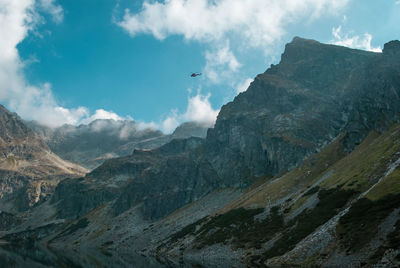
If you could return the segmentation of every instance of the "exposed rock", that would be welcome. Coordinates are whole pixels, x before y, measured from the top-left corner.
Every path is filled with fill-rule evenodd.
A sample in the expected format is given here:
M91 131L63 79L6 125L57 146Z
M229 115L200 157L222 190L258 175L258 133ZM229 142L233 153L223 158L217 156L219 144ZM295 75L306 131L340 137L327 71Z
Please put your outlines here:
M0 209L14 212L26 210L38 203L44 201L53 191L57 183L63 178L81 176L88 171L78 165L67 162L52 153L45 143L14 113L9 112L4 106L0 105Z
M193 137L205 138L207 134L208 127L203 125L203 124L195 122L187 122L183 123L175 129L171 136L172 136L173 139L179 139Z
M394 40L389 42L384 45L383 53L387 55L398 55L400 52L400 41L398 40Z

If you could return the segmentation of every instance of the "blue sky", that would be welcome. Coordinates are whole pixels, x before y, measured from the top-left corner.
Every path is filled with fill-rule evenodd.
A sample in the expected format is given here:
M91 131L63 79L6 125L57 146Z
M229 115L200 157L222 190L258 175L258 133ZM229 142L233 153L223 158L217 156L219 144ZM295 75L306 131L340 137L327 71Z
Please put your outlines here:
M64 123L78 124L87 123L96 118L132 118L141 123L142 127L151 126L169 132L179 123L189 120L195 120L211 126L221 105L232 100L237 93L246 89L248 84L257 74L265 71L271 63L277 63L286 43L295 36L299 36L356 48L378 51L385 42L400 38L400 0L305 0L301 1L285 0L172 0L168 1L108 0L5 0L0 2L0 47L5 52L0 57L0 102L27 119L34 119L51 126L57 126ZM190 72L203 72L202 76L195 78L190 77Z

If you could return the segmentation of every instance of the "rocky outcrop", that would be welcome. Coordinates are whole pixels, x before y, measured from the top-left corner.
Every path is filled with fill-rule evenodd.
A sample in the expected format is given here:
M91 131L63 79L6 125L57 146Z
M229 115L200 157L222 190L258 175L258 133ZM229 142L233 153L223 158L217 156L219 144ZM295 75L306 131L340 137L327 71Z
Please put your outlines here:
M135 150L131 156L107 160L104 164L90 173L84 178L76 180L65 180L59 184L51 202L57 203L60 211L59 217L78 217L106 202L114 200L113 214L118 215L134 206L142 205L141 210L146 219L157 219L168 214L186 204L192 202L210 192L217 187L218 178L216 173L208 162L200 157L194 157L190 153L201 145L205 140L194 138L175 140L155 150Z
M178 126L171 135L172 140L173 139L180 139L192 137L205 138L207 134L208 126L205 125L201 123L195 122L185 122Z
M63 178L68 177L75 177L83 175L88 171L78 165L67 162L55 155L41 139L14 113L9 112L4 106L0 105L0 210L16 212L26 210L35 205L47 199L51 194L55 188L56 184Z
M326 45L312 40L303 39L296 37L291 43L287 44L280 63L272 66L264 74L258 75L245 92L238 95L234 100L221 108L215 127L208 132L207 141L208 154L220 177L229 179L226 184L238 183L246 185L247 178L272 175L299 165L305 157L315 152L334 139L343 129L347 122L352 100L358 99L359 86L354 86L363 81L363 74L370 61L380 56L379 54L330 45Z

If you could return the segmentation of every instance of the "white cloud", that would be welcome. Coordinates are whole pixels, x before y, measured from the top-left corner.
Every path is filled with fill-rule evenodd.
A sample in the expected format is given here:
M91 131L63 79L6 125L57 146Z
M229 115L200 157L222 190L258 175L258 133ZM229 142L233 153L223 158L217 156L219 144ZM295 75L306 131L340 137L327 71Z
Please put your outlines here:
M137 121L138 128L139 130L150 129L159 129L159 125L152 121L151 122L147 122L139 121L138 123Z
M332 34L334 38L331 42L333 44L357 49L361 49L369 51L378 52L382 52L382 48L380 46L376 47L373 47L371 43L372 39L372 35L368 33L365 33L361 35L356 35L350 36L347 33L343 35L342 32L342 27L338 26L336 29L335 26L332 30Z
M39 0L39 7L45 12L50 14L55 22L57 23L61 23L63 21L64 17L64 12L63 8L59 5L55 3L57 1L53 0Z
M169 116L162 122L161 129L162 129L164 133L171 133L179 124L179 117L176 111L172 111L170 116Z
M396 0L398 1L395 1L395 5L400 5L400 0Z
M207 78L211 80L211 82L216 83L220 82L229 78L233 73L237 72L241 65L238 61L233 53L230 48L229 42L226 42L224 45L212 51L206 51L206 64L203 71Z
M203 95L199 94L195 96L188 99L188 106L186 111L184 115L183 114L183 119L187 121L194 121L203 124L207 126L214 126L219 110L214 110L211 105L209 99L211 95Z
M116 121L123 120L128 120L131 118L123 118L111 111L107 111L103 109L97 109L94 114L82 120L82 123L89 123L95 120L100 119L111 119Z
M101 109L96 111L94 115L90 115L89 110L84 107L79 107L70 109L60 106L53 95L50 83L44 83L39 86L32 86L26 79L23 72L24 64L18 53L17 46L28 34L35 27L35 23L38 23L36 8L38 7L51 14L54 20L58 22L62 21L62 16L63 12L61 6L57 5L54 0L41 0L38 3L33 0L0 0L0 101L6 103L11 110L16 111L19 115L25 119L33 119L45 125L53 127L65 124L78 124L82 122L87 122L91 120L103 118L119 119L120 117L114 113L105 111Z
M212 127L215 123L219 110L214 110L211 105L209 99L211 94L203 95L199 93L197 95L188 98L188 105L186 110L184 114L179 114L177 110L172 110L170 115L161 123L161 128L165 133L169 133L173 131L180 123L189 121L193 121L201 124L206 127Z
M155 1L145 0L140 12L136 14L127 9L123 18L118 24L132 36L142 33L151 34L156 38L161 40L171 35L182 35L185 39L206 42L224 41L230 36L235 35L244 40L246 45L258 47L267 47L274 41L282 37L286 25L300 19L317 18L323 14L336 12L346 5L349 0L223 0L175 0Z
M236 88L236 92L239 93L243 92L247 90L251 83L252 82L255 80L251 78L249 78L247 79L241 83L238 84Z

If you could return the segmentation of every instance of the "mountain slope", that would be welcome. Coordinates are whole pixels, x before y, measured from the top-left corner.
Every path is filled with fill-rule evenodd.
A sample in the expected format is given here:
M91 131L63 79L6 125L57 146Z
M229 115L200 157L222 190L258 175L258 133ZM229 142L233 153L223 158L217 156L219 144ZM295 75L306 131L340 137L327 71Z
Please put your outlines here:
M318 153L310 157L303 165L280 177L275 178L249 191L213 215L196 223L189 231L174 234L162 242L168 247L157 247L160 255L180 256L190 259L209 248L219 245L236 249L249 266L261 265L282 266L309 265L344 266L364 264L375 264L382 265L386 261L394 265L399 264L398 258L400 251L393 235L398 235L400 219L400 124L391 127L382 134L371 132L366 139L349 154L344 156L343 136ZM222 259L230 256L217 256Z
M17 115L9 112L4 106L0 105L0 206L2 210L23 210L27 209L44 198L51 193L60 179L68 176L72 177L81 176L87 172L87 170L75 164L65 161L53 153L41 139L29 128L24 123Z

